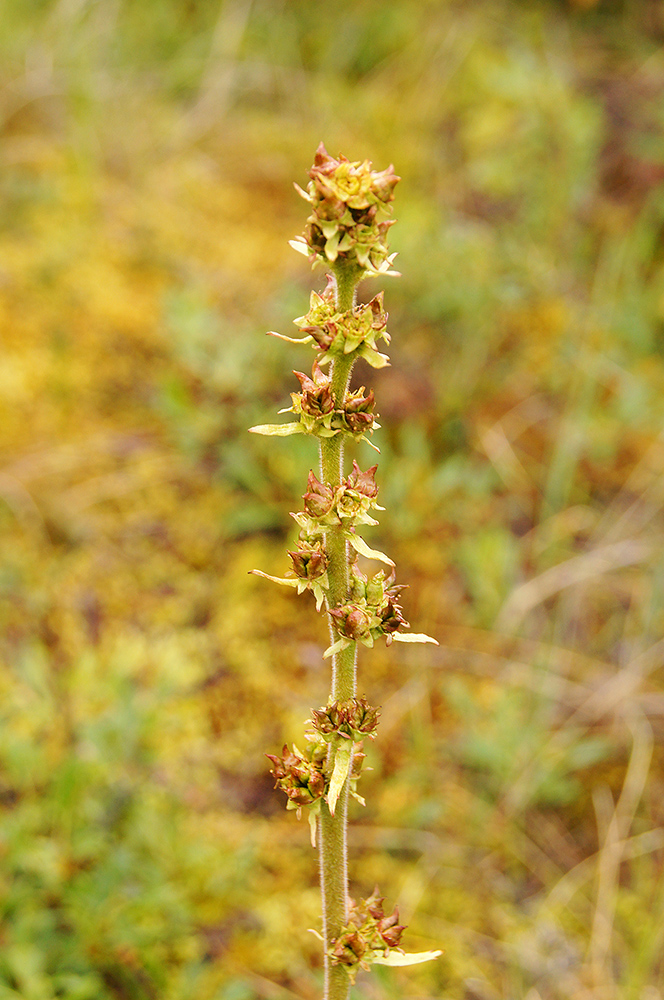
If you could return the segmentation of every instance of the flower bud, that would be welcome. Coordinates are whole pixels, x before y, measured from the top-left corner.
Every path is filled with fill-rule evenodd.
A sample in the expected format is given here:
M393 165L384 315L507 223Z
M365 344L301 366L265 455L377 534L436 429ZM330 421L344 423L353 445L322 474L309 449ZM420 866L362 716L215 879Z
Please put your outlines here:
M348 929L341 934L334 942L330 954L333 964L339 964L347 966L351 966L358 965L367 950L367 945L358 931L353 929Z
M368 704L365 697L358 699L353 699L352 710L348 724L351 730L356 737L364 737L375 738L380 713L378 709Z
M298 371L293 371L302 387L301 402L301 408L303 412L315 417L330 413L334 410L334 402L331 392L331 378L323 373L315 360L312 371L312 378Z
M400 606L390 599L387 602L378 612L378 616L381 621L381 628L384 634L389 634L398 630L402 625L408 627L409 624L403 617Z
M360 389L348 395L343 406L345 422L352 433L363 433L372 427L374 420L373 408L375 403L373 389L366 396L362 396L366 388L362 387Z
M377 930L385 945L389 948L395 948L399 945L403 932L406 928L406 925L398 925L399 916L398 909L396 906L394 911L391 915L379 920L377 924Z
M322 541L309 542L300 540L297 544L297 550L288 552L293 564L293 569L297 578L311 580L317 579L324 575L327 569L327 558Z
M303 496L305 510L313 517L318 518L323 517L331 511L335 498L335 492L331 487L320 482L312 471L310 471L307 484L309 490Z
M354 602L365 601L367 593L367 578L358 568L355 562L351 567L351 579L350 596Z
M385 583L384 572L381 570L372 577L367 580L365 590L366 600L368 604L379 608L384 602L385 590Z
M380 895L378 886L376 885L371 896L364 901L364 907L370 916L377 920L384 918L384 912L382 904L385 897Z
M375 474L377 470L377 465L374 465L365 472L361 471L357 462L353 459L353 467L345 482L348 488L372 499L376 497L378 493L378 488L375 482ZM370 391L371 401L373 405L373 393Z
M331 609L330 614L333 619L335 628L341 636L355 641L368 634L371 622L371 614L360 606L350 604Z
M393 165L390 165L388 168L380 172L374 172L373 186L378 197L384 202L392 201L394 197L394 190L400 178L395 174Z
M362 753L362 742L357 742L353 755L349 777L351 781L357 781L361 774L363 762L366 758L366 754Z

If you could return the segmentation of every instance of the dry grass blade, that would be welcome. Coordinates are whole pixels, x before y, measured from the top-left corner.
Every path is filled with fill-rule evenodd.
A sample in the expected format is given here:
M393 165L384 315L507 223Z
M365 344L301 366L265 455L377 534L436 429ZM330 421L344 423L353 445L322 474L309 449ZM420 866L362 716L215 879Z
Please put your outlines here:
M567 588L621 568L645 562L653 555L655 548L651 543L633 539L606 545L570 559L545 571L538 576L517 587L505 603L497 619L498 628L508 630L516 629L529 612L549 598Z
M590 968L596 989L608 997L615 995L613 974L611 965L613 928L617 903L619 869L625 858L625 846L636 811L645 789L651 764L654 744L652 728L645 717L636 715L628 722L632 737L632 750L621 794L607 822L597 864L597 889L589 951ZM598 825L602 825L601 817Z

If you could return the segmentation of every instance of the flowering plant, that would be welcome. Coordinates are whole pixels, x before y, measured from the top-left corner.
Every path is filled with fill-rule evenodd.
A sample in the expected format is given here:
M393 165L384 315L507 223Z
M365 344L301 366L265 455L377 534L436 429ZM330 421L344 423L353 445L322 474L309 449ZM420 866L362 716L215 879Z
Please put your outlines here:
M435 643L435 638L410 632L397 599L403 587L396 584L395 563L385 554L368 546L357 528L378 523L370 512L383 510L377 503L376 464L363 471L355 459L350 472L344 476L344 445L348 440L367 441L377 427L373 390L350 390L351 370L359 357L378 369L390 363L376 342L390 343L382 291L366 304L356 303L356 285L369 275L398 273L390 269L395 255L388 252L387 238L397 177L392 166L375 172L370 163L330 157L322 143L316 153L307 190L295 186L311 207L304 234L290 243L314 264L322 263L331 270L323 293L312 292L309 312L294 321L303 337L272 336L313 347L316 353L310 376L295 370L301 391L291 393L293 422L251 427L253 433L280 436L303 433L318 438L320 461L319 476L310 471L302 509L291 514L300 529L296 549L288 553L293 566L282 579L254 570L268 580L314 594L317 610L326 612L333 641L323 656L332 660L332 686L327 706L313 710L306 752L284 746L282 756L268 755L277 787L286 793L288 810L308 810L313 844L319 843L325 965L325 1000L346 1000L359 969L369 969L372 964L411 965L438 957L439 951L405 954L399 946L404 927L398 923L398 912L385 916L378 890L357 905L349 898L347 880L347 806L349 794L364 804L356 789L363 763L362 739L376 737L379 712L356 694L357 643L371 647L376 640ZM367 576L358 565L358 556L390 567Z

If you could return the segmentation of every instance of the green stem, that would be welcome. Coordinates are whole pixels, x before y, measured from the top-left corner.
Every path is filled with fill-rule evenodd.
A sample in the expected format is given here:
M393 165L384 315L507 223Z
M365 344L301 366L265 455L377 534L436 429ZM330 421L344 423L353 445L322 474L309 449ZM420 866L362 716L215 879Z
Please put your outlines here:
M325 944L325 985L324 1000L347 1000L350 992L349 976L341 965L332 965L327 954L348 918L347 833L347 810L349 782L345 782L333 816L325 802L322 806L319 826L321 887L323 907L323 933ZM326 553L328 561L328 610L347 601L350 587L350 562L347 542L340 528L328 530L326 537ZM348 700L356 694L356 665L357 643L352 644L333 656L331 700ZM325 484L339 485L344 474L344 439L342 433L320 441L321 479ZM338 262L334 269L337 288L335 305L340 313L353 308L356 286L362 272L356 266ZM333 362L331 389L333 397L338 405L342 404L348 390L353 361L341 356ZM330 620L330 635L333 643L337 637ZM330 748L330 761L337 748L334 742Z

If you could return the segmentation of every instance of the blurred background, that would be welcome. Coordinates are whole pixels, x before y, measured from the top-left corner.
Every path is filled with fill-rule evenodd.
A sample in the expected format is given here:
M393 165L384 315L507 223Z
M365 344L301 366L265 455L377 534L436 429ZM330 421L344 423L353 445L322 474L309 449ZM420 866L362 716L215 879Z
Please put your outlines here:
M0 1000L315 1000L321 991L319 891L307 824L286 813L263 755L301 737L303 720L328 697L327 632L311 601L247 574L254 567L282 576L315 444L250 437L249 425L273 420L313 353L264 336L268 328L288 334L325 278L286 246L303 229L307 207L297 195L317 145L400 173L391 243L404 277L366 284L367 295L385 287L393 368L356 373L378 396L382 522L366 538L396 558L407 618L441 646L362 650L360 691L382 707L382 722L352 815L350 871L354 894L366 897L378 882L389 906L399 903L410 950L445 949L440 961L360 976L354 995L365 1000L661 1000L664 995L664 433L664 10L658 0L334 0L3 0L0 17ZM364 469L375 454L362 443L353 452Z

